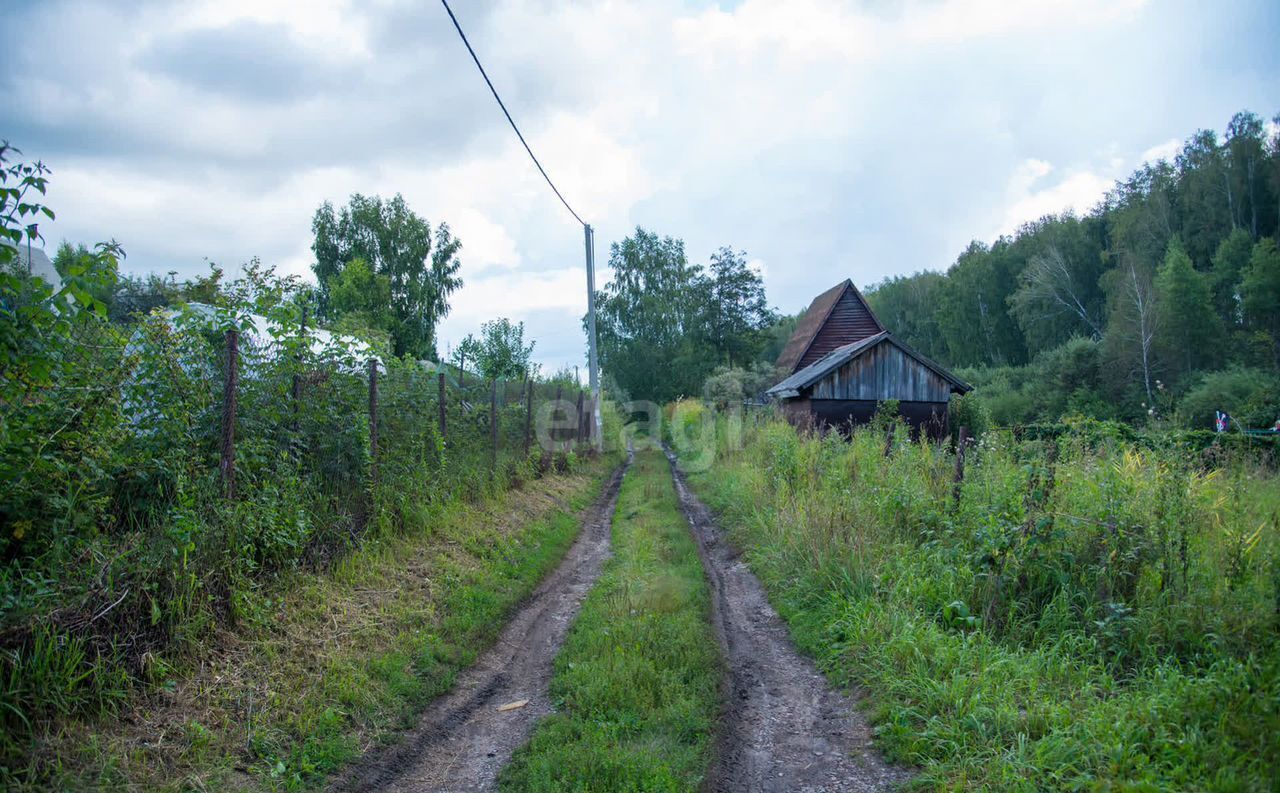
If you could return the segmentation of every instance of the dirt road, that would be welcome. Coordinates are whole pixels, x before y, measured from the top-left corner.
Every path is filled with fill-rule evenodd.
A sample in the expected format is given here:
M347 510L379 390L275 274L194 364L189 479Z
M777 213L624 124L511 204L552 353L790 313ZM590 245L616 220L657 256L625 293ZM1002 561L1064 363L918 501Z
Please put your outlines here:
M800 655L791 643L784 623L769 603L762 586L721 533L706 508L690 491L672 453L667 453L682 509L692 528L712 592L713 623L726 663L725 704L713 767L709 770L707 789L714 791L785 791L792 793L887 791L906 778L906 773L890 766L872 750L870 729L850 698L832 688L810 660Z
M537 721L552 711L547 691L552 674L552 662L586 594L596 580L609 553L611 522L626 464L613 473L602 494L584 517L584 528L558 568L539 587L504 630L496 644L459 677L452 690L434 702L423 715L420 724L399 743L361 763L334 787L341 791L397 791L401 793L492 790L499 771L506 765L515 749L525 743ZM499 707L524 700L529 704L502 712Z

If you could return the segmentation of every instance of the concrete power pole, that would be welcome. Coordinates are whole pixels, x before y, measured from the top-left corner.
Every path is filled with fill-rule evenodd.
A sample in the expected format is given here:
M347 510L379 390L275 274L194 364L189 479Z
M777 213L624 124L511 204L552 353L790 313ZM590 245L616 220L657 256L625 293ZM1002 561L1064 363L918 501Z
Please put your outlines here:
M598 363L595 298L594 263L594 233L590 224L584 224L585 250L588 296L589 385L592 393L593 435L593 447L598 452L603 450L602 419L600 403L600 384Z

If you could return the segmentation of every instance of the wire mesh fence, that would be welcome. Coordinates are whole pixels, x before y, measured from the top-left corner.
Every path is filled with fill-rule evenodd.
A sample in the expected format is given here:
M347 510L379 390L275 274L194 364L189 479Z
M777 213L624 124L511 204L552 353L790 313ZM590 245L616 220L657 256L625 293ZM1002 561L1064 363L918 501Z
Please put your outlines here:
M26 383L10 376L0 406L0 463L8 480L0 496L0 675L26 681L38 647L62 659L72 654L130 675L144 672L145 659L197 636L214 622L233 622L251 614L265 582L285 569L323 564L366 538L421 527L435 507L459 498L474 499L540 474L590 447L589 424L578 419L578 403L591 407L578 385L567 380L483 380L450 368L408 359L372 359L362 347L329 337L323 344L299 322L253 323L244 312L156 311L128 326L82 316ZM36 717L45 705L37 691L2 690L6 725ZM74 701L93 702L91 691Z

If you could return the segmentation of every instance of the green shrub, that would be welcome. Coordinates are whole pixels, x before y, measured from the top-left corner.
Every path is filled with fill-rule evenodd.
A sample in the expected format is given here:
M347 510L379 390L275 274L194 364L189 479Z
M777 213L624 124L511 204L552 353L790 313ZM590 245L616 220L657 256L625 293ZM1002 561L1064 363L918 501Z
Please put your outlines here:
M1059 425L1031 425L1019 432L989 431L969 450L958 503L953 495L953 456L940 444L900 442L886 458L882 434L868 427L849 439L803 437L782 421L747 427L742 452L718 457L715 466L690 481L718 513L789 623L795 640L832 676L869 692L880 746L893 758L921 769L917 785L941 789L1030 789L1144 789L1269 790L1280 770L1276 728L1280 721L1280 487L1275 469L1205 433L1138 431L1123 424L1078 418Z
M974 391L967 394L953 396L950 405L950 425L957 433L959 427L967 427L972 437L979 437L989 429L992 423L991 413L984 401Z
M415 360L387 358L378 365L378 461L371 456L369 373L359 345L343 339L315 350L297 297L298 283L250 263L243 280L223 285L213 306L183 306L113 324L70 292L62 294L23 276L0 275L5 305L22 309L0 316L0 330L15 342L9 353L20 361L0 384L0 471L7 484L0 499L0 782L37 779L41 771L28 765L43 731L56 729L57 719L109 710L134 688L162 685L171 666L194 662L214 627L265 621L260 595L279 577L302 567L323 567L372 536L420 530L431 508L460 499L477 499L538 475L542 468L537 446L526 451L526 401L520 385L499 383L495 456L488 384L448 385L445 438L439 433L438 373ZM226 330L240 330L235 447L235 498L229 498L219 469ZM538 381L534 407L553 398L555 385ZM254 314L270 320L268 333L251 330ZM560 468L577 465L572 451L556 459Z
M1274 372L1258 369L1235 368L1203 375L1179 402L1177 410L1178 421L1184 426L1193 429L1212 429L1214 425L1215 411L1222 410L1232 415L1236 422L1247 428L1270 428L1280 417L1280 379Z

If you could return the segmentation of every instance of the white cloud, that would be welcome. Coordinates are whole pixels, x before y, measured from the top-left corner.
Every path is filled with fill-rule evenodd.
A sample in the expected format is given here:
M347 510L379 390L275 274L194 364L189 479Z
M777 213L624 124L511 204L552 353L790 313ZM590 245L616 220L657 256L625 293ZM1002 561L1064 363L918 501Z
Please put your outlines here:
M1008 180L1005 209L995 236L1013 233L1023 224L1050 214L1069 212L1083 214L1093 209L1117 181L1144 163L1172 159L1180 149L1181 141L1175 138L1147 148L1132 162L1118 156L1106 157L1103 165L1070 170L1058 180L1046 184L1046 178L1055 171L1054 165L1044 160L1033 158L1025 160L1016 167Z
M488 271L494 269L509 269L519 267L521 260L516 244L504 228L476 209L468 207L451 213L449 221L455 236L464 241L464 259L471 273Z
M680 0L495 0L454 5L461 22L529 142L570 203L597 228L597 259L604 282L609 245L640 224L684 239L695 262L723 244L749 251L752 264L766 270L771 303L791 311L846 275L860 282L949 263L965 240L1069 207L1085 212L1153 141L1183 138L1197 126L1222 125L1234 110L1275 99L1246 76L1203 79L1205 59L1217 56L1274 79L1266 24L1228 35L1199 24L1200 9L1150 9L1141 0L1021 3L963 0L880 5L844 0L749 0L736 4ZM197 0L136 6L89 0L43 0L17 12L12 22L26 32L0 82L0 102L19 109L4 136L53 165L51 241L120 239L134 268L195 272L204 257L231 264L256 254L290 272L308 272L311 213L323 199L342 203L351 192L402 194L433 223L448 221L463 241L464 281L441 335L458 338L492 316L538 318L540 355L578 356L584 305L581 234L516 142L439 5L387 0L369 3L291 0ZM198 44L219 57L257 24L282 30L271 52L242 52L209 75L190 57ZM1135 100L1166 95L1179 85L1178 102Z
M574 312L580 317L586 308L586 285L584 271L580 268L565 268L550 271L495 274L474 278L453 297L450 321L467 323L500 317L517 320L537 311L549 309L562 309Z
M581 347L580 320L586 310L586 285L584 271L578 266L551 271L495 273L467 279L462 289L451 297L451 312L439 327L440 351L442 355L469 333L474 333L484 321L504 316L514 322L525 321L541 312L557 312L569 319L567 333L549 338L533 339L539 342L540 361L556 366L575 363L575 356L564 354L565 349L575 350Z
M1178 152L1181 146L1181 140L1177 138L1172 138L1164 142L1153 146L1143 151L1139 158L1140 162L1156 162L1161 160L1172 161L1175 156Z
M1042 34L1048 31L1063 32L1064 28L1089 27L1113 23L1118 20L1131 17L1147 4L1147 0L1124 0L1117 2L1098 0L1083 2L1076 0L1042 0L1038 2L1008 2L1004 0L949 0L938 3L915 3L910 5L901 22L911 39L920 42L937 42L961 43L978 39L1016 34Z
M997 234L1011 234L1022 224L1050 214L1059 214L1070 211L1080 214L1088 212L1105 194L1113 184L1113 179L1085 169L1069 174L1054 184L1037 189L1025 180L1025 175L1016 173L1011 182L1010 203L1006 208Z
M345 0L200 0L185 9L179 16L178 25L184 28L222 27L244 20L287 26L297 35L318 47L330 49L339 57L368 54L367 41L368 29L364 18L359 12L360 8Z

